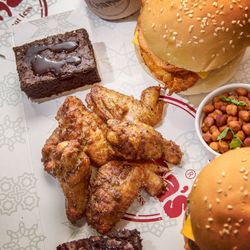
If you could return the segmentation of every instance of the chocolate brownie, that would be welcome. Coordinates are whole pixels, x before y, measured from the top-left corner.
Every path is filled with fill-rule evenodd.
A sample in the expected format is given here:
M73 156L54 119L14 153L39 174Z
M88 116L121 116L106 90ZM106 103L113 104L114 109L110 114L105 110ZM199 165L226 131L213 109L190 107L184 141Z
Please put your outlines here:
M100 78L98 73L93 49L86 30L84 29L79 29L77 30L52 36L13 48L15 53L16 59L17 69L19 76L22 91L26 93L29 98L36 99L48 97L56 94L100 81Z
M125 229L123 230L119 230L109 234L105 236L91 236L91 237L87 239L83 239L66 243L62 244L57 247L57 250L141 250L142 248L140 233L136 230L131 230Z

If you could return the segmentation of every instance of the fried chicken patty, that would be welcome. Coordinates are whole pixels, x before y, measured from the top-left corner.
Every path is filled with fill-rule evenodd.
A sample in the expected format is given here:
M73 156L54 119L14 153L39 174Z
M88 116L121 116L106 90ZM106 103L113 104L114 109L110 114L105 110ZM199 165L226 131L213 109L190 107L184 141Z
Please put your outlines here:
M148 47L144 38L141 30L137 27L138 33L138 38L140 53L144 62L157 79L163 82L169 90L169 94L181 92L186 90L191 87L200 79L198 75L194 72L189 71L175 66L167 63L162 60L151 52Z

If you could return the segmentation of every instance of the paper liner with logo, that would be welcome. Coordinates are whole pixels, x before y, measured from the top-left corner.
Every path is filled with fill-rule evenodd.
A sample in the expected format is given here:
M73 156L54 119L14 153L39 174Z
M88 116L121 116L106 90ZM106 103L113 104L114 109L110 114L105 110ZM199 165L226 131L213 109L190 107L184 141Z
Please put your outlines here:
M1 69L4 73L4 77L0 77L1 88L0 103L2 113L6 114L6 119L0 114L0 136L6 140L2 141L0 146L6 149L0 175L0 182L10 184L12 192L7 192L8 196L0 196L0 204L8 204L0 206L1 231L1 249L12 249L13 244L18 240L20 247L26 249L30 246L43 250L54 249L63 242L87 237L97 234L95 230L87 225L80 228L75 227L69 223L65 215L64 206L64 198L60 188L53 178L46 174L43 169L40 152L46 140L57 125L54 116L66 97L59 97L39 104L32 102L20 92L16 74L14 62L1 63ZM208 161L206 151L200 143L196 135L194 125L195 109L186 101L177 95L169 97L164 94L160 97L166 102L166 109L162 122L155 128L168 139L173 140L180 145L184 155L181 165L172 169L165 179L168 184L168 189L163 196L154 199L144 193L134 202L121 221L117 224L117 228L139 229L143 240L143 246L145 250L155 249L160 250L168 249L183 250L184 242L181 232L186 200L194 179L198 172ZM47 18L36 20L21 24L19 30L15 30L15 39L18 43L25 42L55 33L71 30L81 27L86 28L89 34L95 50L102 82L106 87L138 98L144 88L159 84L143 70L134 53L134 46L131 41L136 23L136 21L108 22L93 15L86 7L78 8L76 12L69 11ZM14 192L24 194L36 193L36 195L25 197L21 203L8 203ZM70 93L84 100L90 89L87 87L78 91ZM249 62L241 66L240 76L247 81L248 72L245 68ZM17 106L11 104L16 103L11 91L14 86L19 97ZM16 139L13 149L8 150L8 142L12 142L12 137ZM16 117L13 110L19 109L24 118ZM35 183L30 190L23 187L31 182ZM34 178L28 178L25 172L31 174ZM36 207L24 205L35 203ZM27 159L20 165L20 159ZM27 124L27 129L22 128ZM4 189L6 185L0 185ZM36 196L36 200L30 199ZM7 210L8 205L12 208ZM83 4L83 0L78 2ZM26 170L20 170L26 167Z

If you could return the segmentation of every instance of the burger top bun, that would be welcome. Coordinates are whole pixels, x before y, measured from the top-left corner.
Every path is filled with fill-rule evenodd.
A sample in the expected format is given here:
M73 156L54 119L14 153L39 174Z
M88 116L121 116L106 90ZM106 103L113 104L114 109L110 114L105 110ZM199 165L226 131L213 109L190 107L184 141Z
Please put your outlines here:
M144 37L150 50L158 57L167 62L178 67L195 72L201 72L213 70L219 68L232 60L244 50L250 43L250 1L248 0L187 0L144 0L139 18L138 19L138 24L142 31Z
M245 250L250 249L250 148L240 148L228 152L216 158L203 169L197 177L190 194L190 213L192 228L195 240L198 246L203 250Z

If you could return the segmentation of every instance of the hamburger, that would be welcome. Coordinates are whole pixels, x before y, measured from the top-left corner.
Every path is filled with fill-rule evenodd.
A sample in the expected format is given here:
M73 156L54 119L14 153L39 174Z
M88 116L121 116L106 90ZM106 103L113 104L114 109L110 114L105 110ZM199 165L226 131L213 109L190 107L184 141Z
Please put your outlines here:
M140 56L142 60L149 70L159 81L164 83L171 93L176 92L181 92L184 94L196 94L208 92L232 78L246 49L250 44L250 0L216 0L212 1L192 0L144 0L138 20L134 39Z
M196 178L189 197L188 211L182 232L186 238L186 243L185 250L245 250L250 249L250 148L239 148L230 151L216 158L205 167Z

